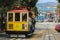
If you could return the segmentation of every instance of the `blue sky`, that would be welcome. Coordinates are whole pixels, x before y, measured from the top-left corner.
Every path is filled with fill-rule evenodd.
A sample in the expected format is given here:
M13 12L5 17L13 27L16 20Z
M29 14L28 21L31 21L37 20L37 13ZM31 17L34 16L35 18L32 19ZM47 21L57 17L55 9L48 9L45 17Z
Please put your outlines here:
M53 2L58 3L58 1L56 0L38 0L38 3L42 3L49 2Z

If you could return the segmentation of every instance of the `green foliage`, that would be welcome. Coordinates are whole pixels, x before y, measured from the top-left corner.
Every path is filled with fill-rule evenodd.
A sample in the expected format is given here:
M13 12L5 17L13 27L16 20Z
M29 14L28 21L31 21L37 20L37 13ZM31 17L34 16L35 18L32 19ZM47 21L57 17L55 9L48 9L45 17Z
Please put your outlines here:
M38 0L0 0L0 10L1 12L7 11L7 10L11 10L14 6L28 6L30 9L34 10L36 12L37 11L35 5L36 5L36 3ZM33 9L35 7L35 10ZM36 11L35 10L36 10Z
M14 0L0 0L0 11L3 12L4 12L11 9L11 6L14 2ZM2 10L1 11L1 9L2 9Z
M57 1L60 3L60 0Z
M31 8L35 6L37 1L39 0L22 0L21 3L22 6L27 6Z
M38 13L36 5L33 9L33 12L34 10L36 17Z
M58 10L60 14L60 6L58 9Z
M60 13L60 6L58 4L57 8L59 13Z
M58 12L60 13L60 6L56 7L58 8ZM58 3L60 3L60 0L58 0Z
M14 0L0 0L0 7L3 6L3 7L10 6L12 3L13 5Z
M36 6L36 2L39 0L25 0L25 2L27 5L26 6L30 7L31 10L35 12L35 14L36 16L38 12Z

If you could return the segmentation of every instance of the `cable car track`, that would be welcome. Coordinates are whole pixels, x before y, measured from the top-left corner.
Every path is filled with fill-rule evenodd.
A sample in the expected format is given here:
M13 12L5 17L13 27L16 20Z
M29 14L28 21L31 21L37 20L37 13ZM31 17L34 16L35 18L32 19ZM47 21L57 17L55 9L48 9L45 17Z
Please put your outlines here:
M34 36L34 37L32 37L33 39L32 40L40 39L40 40L58 40L59 39L57 36L59 36L60 34L58 33L56 31L54 32L54 30L48 29L46 31L43 31L42 32L40 31L40 33L38 32L37 35ZM8 38L8 37L1 37L0 40L30 40L29 38L19 37L17 36L17 37L11 37L11 38ZM55 35L55 32L57 33L57 36ZM45 36L48 35L48 36ZM42 38L42 39L41 38Z
M51 32L49 28L48 31L49 38L48 36L49 40L55 39L53 40L57 40L56 36L54 35L54 31L52 29ZM53 35L50 35L51 34Z
M0 38L0 40L23 40L23 38Z

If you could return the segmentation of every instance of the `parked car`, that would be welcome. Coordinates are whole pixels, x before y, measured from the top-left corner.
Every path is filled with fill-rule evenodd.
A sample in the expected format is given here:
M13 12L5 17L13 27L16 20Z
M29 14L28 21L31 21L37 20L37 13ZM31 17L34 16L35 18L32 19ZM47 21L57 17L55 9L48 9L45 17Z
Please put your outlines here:
M58 24L55 26L55 30L59 32L60 32L60 24Z

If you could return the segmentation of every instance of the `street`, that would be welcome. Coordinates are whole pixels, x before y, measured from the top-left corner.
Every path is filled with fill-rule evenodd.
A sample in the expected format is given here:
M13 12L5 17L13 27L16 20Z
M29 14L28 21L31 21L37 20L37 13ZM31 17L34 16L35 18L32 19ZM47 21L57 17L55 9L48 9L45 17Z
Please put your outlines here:
M40 23L40 24L38 24L36 23L36 29L33 35L31 37L25 38L25 37L13 37L13 38L7 38L8 35L5 34L4 33L2 34L2 33L0 33L0 40L60 40L60 33L55 30L53 26L55 26L56 24L55 24L52 26L51 24L53 24L53 23L49 24L48 23ZM52 26L52 28L50 28ZM44 26L44 27L41 26ZM46 27L44 28L44 27Z

